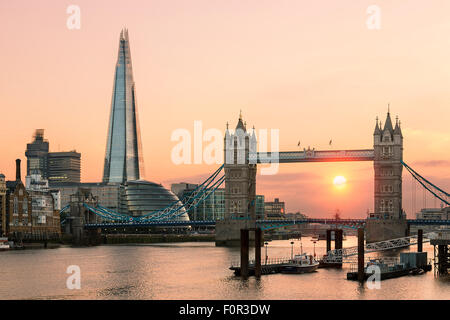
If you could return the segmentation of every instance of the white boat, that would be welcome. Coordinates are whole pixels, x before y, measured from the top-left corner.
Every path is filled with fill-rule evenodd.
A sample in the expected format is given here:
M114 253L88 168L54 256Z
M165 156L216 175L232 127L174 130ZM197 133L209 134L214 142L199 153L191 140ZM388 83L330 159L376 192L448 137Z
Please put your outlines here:
M0 251L7 250L11 249L10 248L10 246L7 238L0 238Z
M291 258L288 263L284 264L281 270L281 273L290 273L297 274L314 272L319 266L319 262L315 260L313 256L303 253L304 254L295 255L292 260Z

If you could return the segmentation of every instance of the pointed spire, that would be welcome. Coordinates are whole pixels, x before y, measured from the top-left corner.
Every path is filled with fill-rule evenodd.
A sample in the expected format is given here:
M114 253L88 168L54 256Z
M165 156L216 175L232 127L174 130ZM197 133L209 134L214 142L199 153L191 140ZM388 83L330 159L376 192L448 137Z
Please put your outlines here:
M229 131L229 124L227 121L226 126L225 136L224 138L226 141L230 139L231 135Z
M253 126L252 133L251 137L252 141L256 141L256 137L255 126Z
M391 119L390 115L389 106L388 104L388 111L385 123L383 130L383 132L387 130L392 134L394 129L393 128Z
M246 127L244 123L243 122L242 115L242 111L240 111L240 113L238 123L236 127L236 131L238 129L240 129L245 132L246 132Z
M402 134L400 126L400 122L398 116L396 116L396 123L394 131L394 135L395 134L402 136Z
M374 132L374 135L380 135L381 133L380 127L379 124L378 115L376 118L376 124Z

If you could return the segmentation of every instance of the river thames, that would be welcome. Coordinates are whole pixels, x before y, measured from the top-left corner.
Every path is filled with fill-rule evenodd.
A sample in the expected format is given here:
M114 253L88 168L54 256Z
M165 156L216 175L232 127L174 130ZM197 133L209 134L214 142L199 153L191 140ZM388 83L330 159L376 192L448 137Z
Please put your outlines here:
M105 245L96 247L80 248L63 247L55 249L27 250L0 252L0 299L167 299L171 300L180 299L218 300L223 299L270 299L279 300L330 299L450 299L450 280L436 278L433 271L417 276L409 276L381 281L381 289L370 289L356 282L346 280L346 273L349 269L345 265L342 270L334 269L319 269L313 273L297 275L279 274L262 276L260 280L250 277L247 281L235 277L229 267L231 261L239 260L239 248L216 247L212 242L178 243L135 245ZM291 253L290 240L270 241L266 252L269 258L282 257L289 257ZM81 271L81 289L67 289L66 280L71 275L66 273L67 268L72 265L79 266ZM313 253L314 249L311 238L302 238L303 252ZM315 252L320 255L325 252L325 240L316 243ZM344 243L344 247L356 245L356 238L350 236ZM424 251L428 251L428 258L433 258L433 247L424 243ZM294 240L294 253L300 252L300 241ZM416 251L416 245L403 251ZM266 249L262 248L263 258Z

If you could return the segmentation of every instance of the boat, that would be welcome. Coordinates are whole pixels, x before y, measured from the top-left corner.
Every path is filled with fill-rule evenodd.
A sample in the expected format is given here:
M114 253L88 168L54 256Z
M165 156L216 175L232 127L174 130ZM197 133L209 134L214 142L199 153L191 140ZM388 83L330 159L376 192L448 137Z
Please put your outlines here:
M421 268L417 268L410 271L411 276L412 275L421 275L425 273L425 271Z
M10 250L10 246L7 238L0 238L0 251Z
M364 278L367 279L370 275L374 274L374 270L369 270L369 267L374 266L379 267L380 276L380 280L395 278L408 275L419 275L423 274L427 271L431 271L431 265L427 265L411 266L407 259L400 257L400 263L396 263L390 264L382 258L371 259L368 263L364 270ZM358 280L358 272L350 272L346 274L348 280ZM418 254L416 253L407 253L410 254Z
M314 272L319 266L319 262L314 259L312 255L309 255L305 253L301 253L303 254L296 255L281 267L281 273L297 274Z

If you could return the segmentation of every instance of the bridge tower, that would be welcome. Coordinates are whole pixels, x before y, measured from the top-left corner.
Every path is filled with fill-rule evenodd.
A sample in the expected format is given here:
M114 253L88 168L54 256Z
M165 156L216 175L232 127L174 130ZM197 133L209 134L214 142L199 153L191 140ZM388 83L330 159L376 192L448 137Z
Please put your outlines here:
M255 228L256 222L256 176L257 168L255 164L249 162L249 154L256 151L257 140L254 128L252 133L247 132L246 123L243 121L241 113L235 130L232 134L228 129L228 123L224 139L224 160L225 182L225 216L223 221L217 221L216 226L216 245L233 246L238 246L240 243L240 229L244 229Z
M85 230L84 226L87 223L98 223L98 217L87 209L83 204L87 204L93 207L97 206L97 199L92 194L89 189L78 188L76 193L70 196L70 213L66 220L66 233L71 234L73 245L78 246L95 245L100 243L100 229L92 230Z
M406 236L407 225L405 216L402 205L402 172L403 166L401 162L403 159L403 138L398 117L396 119L395 127L393 127L389 110L388 111L383 130L377 118L374 135L374 212L367 221L367 228L366 241L372 242L398 238Z

